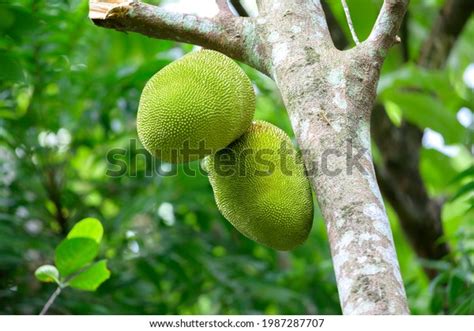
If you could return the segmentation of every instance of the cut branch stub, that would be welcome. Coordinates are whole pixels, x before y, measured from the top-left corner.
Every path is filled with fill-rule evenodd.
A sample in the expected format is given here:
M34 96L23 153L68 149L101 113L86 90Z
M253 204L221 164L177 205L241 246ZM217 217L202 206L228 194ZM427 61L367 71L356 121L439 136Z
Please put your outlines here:
M125 0L90 0L89 5L89 18L94 21L95 20L104 20L116 10L121 7L123 7L128 11L127 7L135 1Z

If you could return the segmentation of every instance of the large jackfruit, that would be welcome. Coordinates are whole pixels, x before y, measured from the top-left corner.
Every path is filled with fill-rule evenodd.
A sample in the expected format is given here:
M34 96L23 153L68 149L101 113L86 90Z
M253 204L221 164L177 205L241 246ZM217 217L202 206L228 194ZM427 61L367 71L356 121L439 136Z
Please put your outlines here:
M244 72L233 60L218 52L209 50L202 50L187 55L165 67L150 79L143 90L140 101L137 118L137 128L140 141L149 152L164 161L174 163L187 162L200 159L225 147L245 132L250 126L255 109L255 95L251 82Z
M203 167L209 174L210 183L213 189L217 206L225 218L238 230L246 236L262 244L278 250L290 250L305 241L311 229L313 216L313 203L310 185L305 172L299 153L295 150L289 137L280 129L267 122L255 121L246 133L227 147L213 155L206 157L203 162Z

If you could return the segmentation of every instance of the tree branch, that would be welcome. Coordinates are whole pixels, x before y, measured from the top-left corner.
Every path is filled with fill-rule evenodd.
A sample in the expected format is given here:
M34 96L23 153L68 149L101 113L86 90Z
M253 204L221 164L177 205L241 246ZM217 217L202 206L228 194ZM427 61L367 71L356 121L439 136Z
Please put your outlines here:
M247 22L248 18L236 17L227 15L208 18L187 14L171 13L159 7L137 1L117 0L90 0L89 16L96 25L121 31L136 32L150 37L194 44L216 50L233 58L246 63L265 73L266 69L257 54L253 51L252 38L254 31L252 23Z
M474 1L470 0L447 0L440 12L434 24L429 37L425 42L422 48L418 62L420 66L427 68L438 69L443 67L447 59L454 44L474 10Z
M368 39L369 43L378 51L378 56L385 57L388 50L398 41L397 34L399 30L408 5L409 0L385 0L379 14L372 31Z
M387 115L383 105L377 104L372 115L372 134L382 156L382 164L376 168L378 182L385 197L396 211L399 221L404 232L419 257L431 260L437 260L449 254L449 245L438 242L444 235L441 217L442 200L430 198L424 184L419 171L419 158L423 131L416 126L404 121L400 127L394 126ZM418 65L427 68L442 68L454 44L474 9L474 2L469 0L448 0L440 11L429 36L422 47ZM344 49L349 43L344 33L327 4L323 1L324 7L334 42L339 49ZM408 62L409 56L407 47L408 35L407 26L408 16L406 16L401 29L403 59ZM436 276L436 271L432 269L424 269L430 278Z
M419 257L431 260L439 259L449 254L449 246L445 243L440 243L439 240L444 234L441 216L442 200L430 199L423 182L419 170L419 163L421 144L423 133L417 126L404 121L399 128L395 127L389 119L383 106L379 105L373 113L372 122L372 132L382 156L382 165L376 170L382 191L398 214L401 225L404 231ZM454 44L470 16L474 11L474 2L470 0L447 0L432 28L429 38L425 41L417 64L423 68L439 69L443 67L451 51ZM431 279L438 273L435 269L426 269L427 274Z

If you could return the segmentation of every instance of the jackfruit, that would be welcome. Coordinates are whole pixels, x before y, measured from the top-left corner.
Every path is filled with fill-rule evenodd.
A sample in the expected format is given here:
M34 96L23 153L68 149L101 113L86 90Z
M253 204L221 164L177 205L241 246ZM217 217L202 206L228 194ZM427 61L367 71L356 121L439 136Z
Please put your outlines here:
M304 242L308 236L312 226L313 212L313 200L309 181L306 176L300 153L294 148L290 139L286 133L272 124L262 121L255 121L246 133L227 147L213 155L207 157L202 161L203 168L207 171L218 209L231 224L244 235L259 243L278 250L290 250Z
M172 163L182 163L200 159L225 147L244 133L250 126L255 110L255 95L252 84L244 72L233 60L218 52L210 50L202 50L189 54L170 64L154 75L147 83L141 95L137 117L137 128L139 139L147 150L161 160Z

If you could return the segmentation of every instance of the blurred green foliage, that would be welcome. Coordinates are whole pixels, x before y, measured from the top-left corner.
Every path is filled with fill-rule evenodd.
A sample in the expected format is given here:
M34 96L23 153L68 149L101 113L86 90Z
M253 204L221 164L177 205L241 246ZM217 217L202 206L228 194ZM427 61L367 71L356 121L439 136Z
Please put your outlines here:
M320 213L316 211L312 233L306 243L290 253L279 253L254 243L242 236L218 213L207 177L199 172L195 177L187 176L180 165L176 171L168 164L153 164L164 176L147 174L151 160L136 140L135 119L140 92L148 78L169 63L194 47L95 27L87 18L87 0L12 0L0 4L0 314L37 314L54 289L54 285L42 285L34 279L34 272L40 265L51 264L55 247L75 223L87 216L99 218L104 226L104 237L100 254L108 259L113 276L95 292L67 291L60 296L49 312L60 314L339 314L340 309L324 224ZM461 107L474 109L473 91L462 80L465 69L474 59L474 23L471 19L445 68L439 71L420 70L411 63L404 65L399 47L393 49L384 67L380 87L380 96L395 124L402 118L440 133L447 144L456 146L456 154L449 156L431 148L424 148L420 165L425 182L432 195L456 198L447 201L443 211L443 220L453 253L443 261L419 261L405 239L392 209L388 207L399 258L412 312L417 314L474 313L473 262L474 238L472 175L452 180L472 165L472 131L460 125L455 116ZM274 123L292 135L289 120L273 82L250 68L244 67L258 90L257 117ZM410 4L409 41L410 59L414 61L442 2L414 0ZM354 23L362 38L368 35L381 1L351 2ZM128 165L124 176L108 176L107 153L118 148L124 151L121 157ZM422 271L422 265L434 266L442 272L431 284ZM338 1L330 1L336 16L345 29L344 15ZM197 161L190 166L198 169Z

